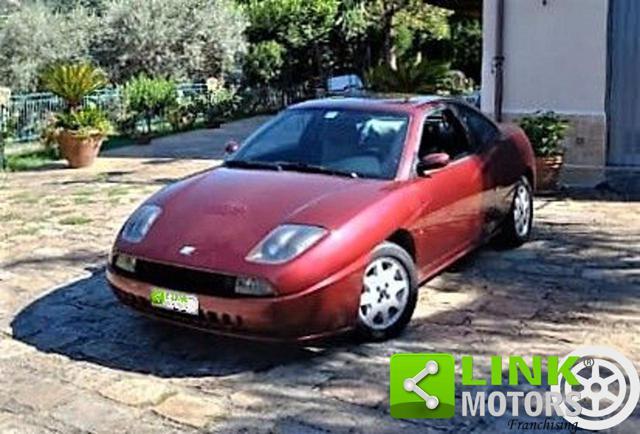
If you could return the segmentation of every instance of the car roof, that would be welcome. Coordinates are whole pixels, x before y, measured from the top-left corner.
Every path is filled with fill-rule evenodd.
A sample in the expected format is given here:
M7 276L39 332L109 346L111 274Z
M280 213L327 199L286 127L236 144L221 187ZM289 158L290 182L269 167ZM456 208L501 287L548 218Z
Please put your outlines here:
M354 97L335 97L311 100L293 105L288 109L352 109L375 110L390 110L410 113L427 105L451 99L445 97L432 95L370 95L372 96Z

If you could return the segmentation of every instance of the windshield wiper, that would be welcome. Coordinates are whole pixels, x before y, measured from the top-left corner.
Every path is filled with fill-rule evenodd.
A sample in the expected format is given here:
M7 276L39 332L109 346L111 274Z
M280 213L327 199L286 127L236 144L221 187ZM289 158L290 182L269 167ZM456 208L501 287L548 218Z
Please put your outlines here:
M278 162L279 167L283 170L289 170L310 173L325 174L353 178L359 178L360 175L356 172L343 171L329 168L324 166L295 162Z
M223 163L223 167L233 168L256 169L265 169L270 170L281 171L282 169L281 165L277 163L257 161L247 160L228 160Z

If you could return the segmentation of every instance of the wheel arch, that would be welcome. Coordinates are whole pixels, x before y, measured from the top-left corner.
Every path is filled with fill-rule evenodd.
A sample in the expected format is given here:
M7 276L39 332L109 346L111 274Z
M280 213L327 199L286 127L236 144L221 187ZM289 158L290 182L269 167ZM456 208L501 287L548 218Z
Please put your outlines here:
M404 229L397 229L392 235L388 237L386 241L396 244L405 250L411 257L414 263L416 263L416 251L415 242L412 235L408 230Z
M530 185L531 189L535 189L535 177L533 169L531 167L527 166L528 167L525 167L524 175L527 179Z

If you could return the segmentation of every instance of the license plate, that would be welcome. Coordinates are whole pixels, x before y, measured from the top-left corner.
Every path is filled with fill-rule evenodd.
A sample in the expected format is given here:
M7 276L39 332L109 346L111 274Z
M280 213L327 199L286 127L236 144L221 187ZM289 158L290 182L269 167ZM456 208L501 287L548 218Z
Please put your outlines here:
M199 303L198 298L194 295L158 288L151 289L150 295L151 305L157 308L194 315L198 315L199 311Z

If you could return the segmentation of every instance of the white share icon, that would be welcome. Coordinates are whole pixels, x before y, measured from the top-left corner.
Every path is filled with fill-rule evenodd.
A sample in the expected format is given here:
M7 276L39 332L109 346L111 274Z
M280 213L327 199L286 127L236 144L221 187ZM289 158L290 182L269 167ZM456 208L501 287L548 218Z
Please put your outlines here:
M414 393L421 397L425 402L428 409L433 410L439 405L439 401L437 397L427 394L424 390L417 386L417 384L429 375L433 375L437 373L439 369L438 363L435 361L428 361L426 364L424 369L422 370L412 378L408 378L404 380L403 385L405 391Z

